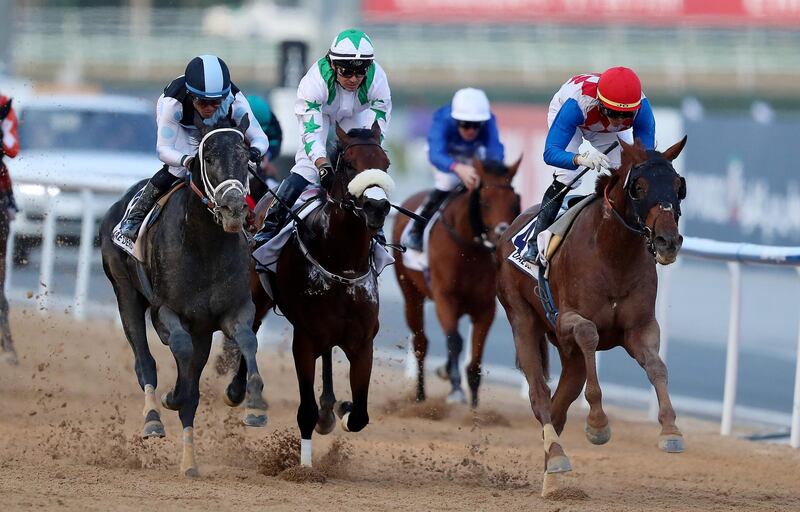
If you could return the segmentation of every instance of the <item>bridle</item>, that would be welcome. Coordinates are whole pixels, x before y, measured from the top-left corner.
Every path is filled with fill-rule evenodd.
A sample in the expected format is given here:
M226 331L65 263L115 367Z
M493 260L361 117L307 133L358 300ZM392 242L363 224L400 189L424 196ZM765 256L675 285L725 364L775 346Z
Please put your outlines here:
M615 185L619 178L609 180L604 189L603 195L606 208L626 229L644 238L648 252L654 257L656 256L654 237L655 221L653 227L646 225L646 219L642 219L640 211L643 200L636 197L632 189L633 185L638 177L642 176L645 168L650 165L648 161L631 167L626 176L623 186L623 190L631 204L633 213L633 224L627 221L617 210L614 203L609 197L609 190ZM677 222L681 214L679 198L677 206L667 201L656 201L658 208L663 211L674 212ZM631 175L635 169L639 172L632 180Z
M485 189L494 188L514 190L513 186L506 184L493 184L485 185L481 182L478 187L470 194L469 198L468 215L473 235L472 240L466 240L457 233L453 225L449 223L442 213L440 220L451 238L459 244L467 247L474 246L490 252L495 251L496 245L489 238L489 233L497 228L497 226L486 226L483 220L482 210L480 204L480 190Z
M237 134L244 140L244 134L239 130L235 128L218 128L207 133L201 140L198 146L198 152L197 157L200 170L201 180L203 184L204 192L196 186L191 178L191 172L188 177L191 189L201 200L212 214L216 223L221 225L222 221L221 210L216 201L221 200L228 193L234 190L240 192L243 196L249 193L249 183L246 179L244 184L237 179L233 178L225 180L214 186L211 182L207 173L206 164L203 158L204 146L205 142L213 135L225 132L233 132Z
M328 201L332 203L346 211L349 211L358 217L363 218L361 215L363 208L357 204L356 198L351 195L347 189L345 180L339 180L339 186L342 193L342 200L336 200L328 193ZM377 146L385 155L385 151L380 143L372 141L356 141L348 144L342 148L338 154L334 173L338 173L341 168L345 173L345 177L349 178L349 174L345 169L355 170L352 166L343 156L352 148L358 146Z

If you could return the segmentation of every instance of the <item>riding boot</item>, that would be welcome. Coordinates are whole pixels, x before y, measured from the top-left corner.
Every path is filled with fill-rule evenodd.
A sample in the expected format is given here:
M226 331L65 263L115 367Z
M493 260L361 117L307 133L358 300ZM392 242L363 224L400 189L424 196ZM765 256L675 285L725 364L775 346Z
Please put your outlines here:
M434 189L428 196L423 204L420 215L429 220L439 208L450 192ZM405 245L409 250L421 251L423 243L422 239L424 230L428 222L418 219L414 219L413 224L405 240Z
M387 241L383 228L380 228L373 238L374 238L376 242L383 246L387 246Z
M253 236L254 246L254 250L262 246L274 237L280 230L289 216L289 210L294 204L300 195L310 183L300 175L296 173L290 173L288 177L284 179L276 192L278 200L274 201L267 214L262 228Z
M120 227L120 234L134 242L136 241L140 227L144 219L157 200L169 189L171 185L177 178L168 172L168 168L165 164L147 183L136 201L122 221Z
M527 262L535 263L539 251L537 241L538 234L552 224L556 217L561 206L565 194L563 192L568 186L558 181L554 181L546 191L542 200L542 208L538 214L531 236L528 238L526 246L523 250L522 258Z

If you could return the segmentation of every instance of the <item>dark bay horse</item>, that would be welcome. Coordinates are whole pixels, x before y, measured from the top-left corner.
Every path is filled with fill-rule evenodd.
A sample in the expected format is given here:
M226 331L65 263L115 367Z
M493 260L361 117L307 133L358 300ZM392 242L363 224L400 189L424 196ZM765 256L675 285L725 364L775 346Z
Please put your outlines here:
M301 464L310 466L312 462L311 438L314 430L327 435L335 426L335 416L339 416L343 430L354 432L362 430L369 422L367 403L373 357L373 340L378 330L379 299L377 277L372 261L373 237L383 225L390 208L387 193L394 185L387 172L389 160L380 143L380 130L376 122L371 129L353 129L346 133L337 125L336 131L340 147L334 183L323 205L306 217L281 252L272 284L275 301L271 300L257 281L252 293L259 321L275 303L293 326L293 353L300 394L297 422L301 433ZM350 382L352 401L336 402L332 377L332 348L340 346L350 363ZM319 409L314 394L315 368L318 357L322 357L322 391ZM233 379L231 386L242 379L240 371Z
M406 321L412 333L414 352L418 362L417 401L425 400L424 362L429 343L424 332L424 300L430 297L435 303L437 317L447 338L448 362L437 373L444 378L450 378L452 389L447 398L448 403L462 403L467 401L461 386L461 376L458 363L463 346L463 341L458 331L458 322L461 316L469 315L472 322L471 356L467 371L472 407L477 407L482 357L485 340L494 318L496 305L495 298L496 266L494 248L500 236L520 212L520 198L514 191L511 182L521 162L521 158L509 168L501 162L475 162L475 167L480 177L480 186L473 191L455 196L447 204L440 220L431 229L428 252L430 279L428 283L422 272L407 268L403 263L401 255L397 254L395 272L404 297ZM429 191L422 191L412 196L402 204L406 208L415 210ZM393 240L399 240L409 218L397 216L393 230Z
M134 353L137 378L145 394L145 418L144 437L165 436L154 393L157 386L156 364L146 343L145 312L149 306L153 325L163 343L168 345L177 363L178 377L174 388L163 395L160 401L164 407L178 411L183 428L183 452L181 471L188 476L196 476L198 472L193 445L193 423L199 400L199 380L209 355L213 331L220 330L237 343L246 362L246 384L247 396L244 422L253 427L266 425L266 403L262 397L263 383L256 364L257 339L252 330L255 311L249 288L249 246L241 230L246 214L245 185L248 174L248 155L244 134L250 123L246 115L237 128L224 119L212 128L198 125L202 135L188 185L175 192L146 236L149 249L144 268L111 242L112 230L122 217L129 200L142 184L132 187L122 199L111 207L102 222L100 234L104 270L115 290L124 331Z
M4 154L0 151L0 183L7 182L8 190L0 193L0 353L5 361L12 365L18 364L17 354L15 350L8 317L9 313L9 305L5 294L6 260L7 243L10 231L10 209L12 205L11 198L10 179L8 175L8 169L3 161ZM6 103L0 106L0 123L11 113L12 101L10 98ZM0 146L2 146L3 133L0 128Z
M666 265L675 261L683 239L679 232L680 201L686 196L686 184L670 164L680 153L686 142L686 137L664 152L646 151L638 142L632 146L622 141L622 164L618 170L599 177L596 183L596 199L580 213L567 237L551 259L549 279L554 301L559 311L555 327L549 323L536 292L537 283L506 259L514 251L509 234L505 235L498 249L501 263L498 278L498 296L511 323L519 365L527 380L532 411L543 427L545 458L544 495L556 474L571 471L571 465L559 438L566 421L568 409L586 383L585 395L590 407L585 429L588 440L594 444L605 444L610 438L608 419L602 407L601 392L596 371L595 352L621 346L643 367L657 394L661 429L658 447L667 452L682 452L684 446L667 390L667 368L659 356L660 332L654 313L657 288L656 262ZM548 385L548 340L558 348L562 370L555 394L551 397ZM506 233L517 233L536 213L538 205L522 213Z

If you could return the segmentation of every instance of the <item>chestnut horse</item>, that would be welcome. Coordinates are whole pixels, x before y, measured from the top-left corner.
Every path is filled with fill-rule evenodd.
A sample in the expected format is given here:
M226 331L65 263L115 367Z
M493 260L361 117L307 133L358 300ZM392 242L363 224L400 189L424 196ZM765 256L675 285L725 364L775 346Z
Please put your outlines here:
M378 331L379 301L377 275L372 258L376 243L373 238L382 227L390 208L387 193L394 185L387 172L389 160L380 143L380 130L376 122L371 129L354 129L346 133L337 125L336 130L340 146L334 184L323 204L304 219L282 250L270 282L275 300L269 297L253 273L251 290L256 309L256 331L269 308L276 305L293 326L293 353L300 394L297 422L301 433L301 465L312 466L311 439L314 430L321 434L329 434L335 426L335 413L345 431L358 432L369 423L367 403L373 357L373 340ZM332 378L332 348L340 346L350 363L350 382L352 401L336 402ZM240 367L228 388L228 397L239 401L245 383L241 360ZM315 366L319 356L323 359L321 412L314 396Z
M413 346L418 366L416 400L425 401L424 361L428 347L428 341L424 332L424 300L430 297L435 303L437 316L447 339L448 359L446 365L436 372L443 378L449 378L452 388L447 398L448 403L466 402L458 362L464 344L458 330L459 317L469 315L472 321L471 357L467 369L467 378L471 393L471 406L477 408L482 356L486 337L494 319L496 305L495 296L496 268L494 248L500 237L520 211L520 198L514 191L511 182L521 162L521 158L508 169L502 162L475 162L475 168L480 177L480 186L471 192L451 196L439 220L431 229L428 247L430 278L428 282L422 272L407 268L398 254L395 266L396 275L404 297L406 320L412 332ZM393 239L398 241L409 219L404 216L397 216L393 230ZM423 191L412 196L403 203L404 207L413 210L419 206L428 191Z
M656 262L666 265L675 261L683 239L679 232L680 202L686 195L685 180L677 174L671 163L687 143L685 138L664 152L646 151L638 142L632 146L622 141L622 165L609 175L601 175L596 182L596 199L580 213L568 235L550 261L549 279L553 298L559 312L554 326L549 323L537 294L537 283L506 259L515 250L510 240L536 213L538 205L526 211L514 221L498 248L501 263L498 278L498 295L512 327L518 363L527 380L532 411L543 427L545 458L544 495L550 492L556 474L571 471L571 465L559 438L566 421L568 409L586 383L585 396L590 406L585 428L587 439L594 444L605 444L610 438L608 419L601 404L601 392L596 371L595 352L621 346L643 367L657 394L661 429L658 447L667 452L682 452L684 445L667 390L667 368L659 356L660 332L654 313L657 288ZM562 370L556 391L552 398L548 384L548 340L558 348Z

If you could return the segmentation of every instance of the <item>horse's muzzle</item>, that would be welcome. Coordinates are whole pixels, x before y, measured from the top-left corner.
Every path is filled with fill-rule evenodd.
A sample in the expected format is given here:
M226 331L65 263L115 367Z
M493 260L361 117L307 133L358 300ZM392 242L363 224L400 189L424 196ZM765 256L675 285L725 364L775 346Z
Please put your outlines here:
M215 214L224 231L230 233L236 233L242 230L248 212L248 208L243 195L234 193L230 193L228 197L224 198L222 204L218 204L215 210Z
M364 198L363 211L365 218L365 222L370 229L379 229L383 227L386 218L390 210L390 202L386 199L382 199Z
M653 238L653 248L655 249L656 257L656 261L661 264L666 265L673 263L676 259L683 242L683 235L677 234L674 236L666 236L658 235Z

